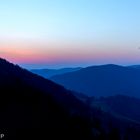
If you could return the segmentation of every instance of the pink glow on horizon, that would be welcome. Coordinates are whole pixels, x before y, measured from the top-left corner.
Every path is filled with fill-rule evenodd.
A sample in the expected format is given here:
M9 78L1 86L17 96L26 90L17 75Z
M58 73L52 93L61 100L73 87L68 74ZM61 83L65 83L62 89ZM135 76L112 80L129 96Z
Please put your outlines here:
M105 63L112 62L126 62L124 61L131 62L140 61L140 52L133 49L128 49L126 50L122 48L114 49L113 47L111 48L105 49L102 47L94 47L94 45L89 47L82 45L80 46L76 45L70 44L67 46L60 44L52 44L26 43L1 43L0 46L0 56L7 59L8 60L15 63L37 63L35 64L43 63L47 63L52 64L64 62L66 63L85 62L107 62Z

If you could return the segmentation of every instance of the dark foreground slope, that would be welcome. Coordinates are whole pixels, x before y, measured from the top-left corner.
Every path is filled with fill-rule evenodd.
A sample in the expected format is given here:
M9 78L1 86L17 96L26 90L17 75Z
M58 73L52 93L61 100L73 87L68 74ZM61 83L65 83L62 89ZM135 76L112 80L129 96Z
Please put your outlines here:
M84 68L78 71L65 74L52 77L51 80L55 81L55 82L60 84L64 86L69 89L79 92L81 92L89 96L110 96L118 94L121 94L131 96L140 97L140 70L132 67L125 67L116 65L108 64L110 65L95 66Z
M81 102L72 95L70 91L66 90L62 87L50 81L29 72L2 59L0 59L0 122L0 133L5 133L5 139L12 139L16 140L29 139L48 139L46 140L59 139L81 139L88 140L92 139L97 140L140 140L140 125L131 121L123 119L118 119L114 117L110 114L103 112L100 110L85 104Z
M59 138L65 137L65 135L72 138L76 137L91 138L91 133L90 128L87 117L88 115L88 109L69 92L62 87L48 80L42 78L29 72L2 59L0 59L0 100L1 98L0 105L0 133L5 133L5 138L23 139L31 137L32 138L43 137L49 138L49 136L53 137L56 136Z

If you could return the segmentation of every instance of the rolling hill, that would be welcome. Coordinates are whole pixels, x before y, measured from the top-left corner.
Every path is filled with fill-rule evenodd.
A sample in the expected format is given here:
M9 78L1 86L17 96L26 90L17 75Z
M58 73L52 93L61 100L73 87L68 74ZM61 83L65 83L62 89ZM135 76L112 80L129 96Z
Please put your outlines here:
M118 94L126 95L131 96L140 97L140 70L135 68L129 67L120 66L111 64L107 64L109 65L93 66L85 68L84 68L75 72L72 72L56 76L51 77L50 79L55 82L64 86L68 89L70 89L80 93L82 93L88 96L94 96L98 97L103 96L110 96Z
M86 102L92 106L99 108L104 111L106 112L110 112L111 114L119 117L126 118L126 119L135 121L139 123L140 123L140 109L139 111L140 103L140 99L138 98L131 97L122 95L114 95L116 96L112 96L97 98L98 99L90 97L86 99Z
M69 68L55 69L34 69L30 70L31 72L39 75L45 78L49 78L55 75L58 75L70 72L73 72L81 69L81 67L76 67L78 68Z

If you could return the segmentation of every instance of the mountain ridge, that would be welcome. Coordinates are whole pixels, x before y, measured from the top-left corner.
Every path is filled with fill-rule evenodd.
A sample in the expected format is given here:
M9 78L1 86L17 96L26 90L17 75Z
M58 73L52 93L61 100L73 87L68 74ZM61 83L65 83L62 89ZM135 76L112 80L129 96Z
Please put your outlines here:
M122 94L130 96L133 95L133 96L140 97L139 92L140 94L140 85L139 87L140 79L140 70L138 69L133 68L129 67L116 65L112 64L108 64L110 65L95 66L91 66L86 68L84 68L75 72L68 73L61 75L51 77L50 79L55 82L66 87L68 89L73 90L77 92L80 92L89 96L110 96L116 94Z
M48 79L49 78L55 75L58 75L70 72L73 72L81 69L81 67L77 67L73 68L67 68L53 69L31 69L30 71L35 74L37 74L43 77Z
M98 140L126 140L125 137L129 137L129 140L136 140L140 139L139 133L140 131L140 124L127 120L123 119L119 119L109 113L104 112L99 109L92 107L85 103L80 101L73 94L72 96L72 91L67 90L62 86L58 85L51 81L41 77L17 66L10 63L5 60L0 59L0 100L1 98L0 107L0 132L4 133L6 139L22 140L29 139L36 139L34 138L43 139L54 139L57 135L57 138L64 139L71 138L91 140L93 139Z

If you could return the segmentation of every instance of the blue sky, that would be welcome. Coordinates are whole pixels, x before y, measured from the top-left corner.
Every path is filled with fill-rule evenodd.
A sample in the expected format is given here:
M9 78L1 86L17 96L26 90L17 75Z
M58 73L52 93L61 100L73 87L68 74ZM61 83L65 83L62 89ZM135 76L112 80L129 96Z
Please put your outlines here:
M9 44L9 50L12 52L28 51L27 46L28 43L37 44L38 41L38 47L35 45L29 46L33 49L33 54L28 55L35 55L32 57L40 56L40 54L34 53L34 48L39 48L36 51L43 52L49 52L52 47L51 52L55 52L51 54L59 57L48 57L54 60L53 63L54 65L59 63L63 64L65 57L65 54L70 52L65 50L81 51L84 53L80 54L76 53L75 59L78 59L77 63L83 62L85 56L85 63L119 63L121 64L138 63L140 59L138 47L140 47L140 40L139 42L140 34L140 0L19 0L4 0L0 2L0 43L6 43L15 42L16 45L12 48ZM12 59L15 55L11 53L14 56L8 58L15 62L20 63L21 58L17 59ZM8 49L4 50L4 47L0 47L0 51L7 51ZM28 63L27 60L24 62L24 56L21 63ZM36 61L32 59L29 63L36 63ZM59 62L55 62L54 58L55 59L59 59ZM10 56L10 51L9 51L7 55L3 56ZM19 42L26 44L21 46ZM98 56L92 58L96 53ZM56 53L55 50L59 50L57 55ZM89 51L89 59L87 59L88 53ZM68 54L69 58L72 55ZM99 58L102 54L102 59ZM60 56L64 55L61 59ZM112 57L112 51L114 55ZM70 59L67 61L70 62ZM44 61L41 63L45 63ZM72 60L70 64L72 64Z

